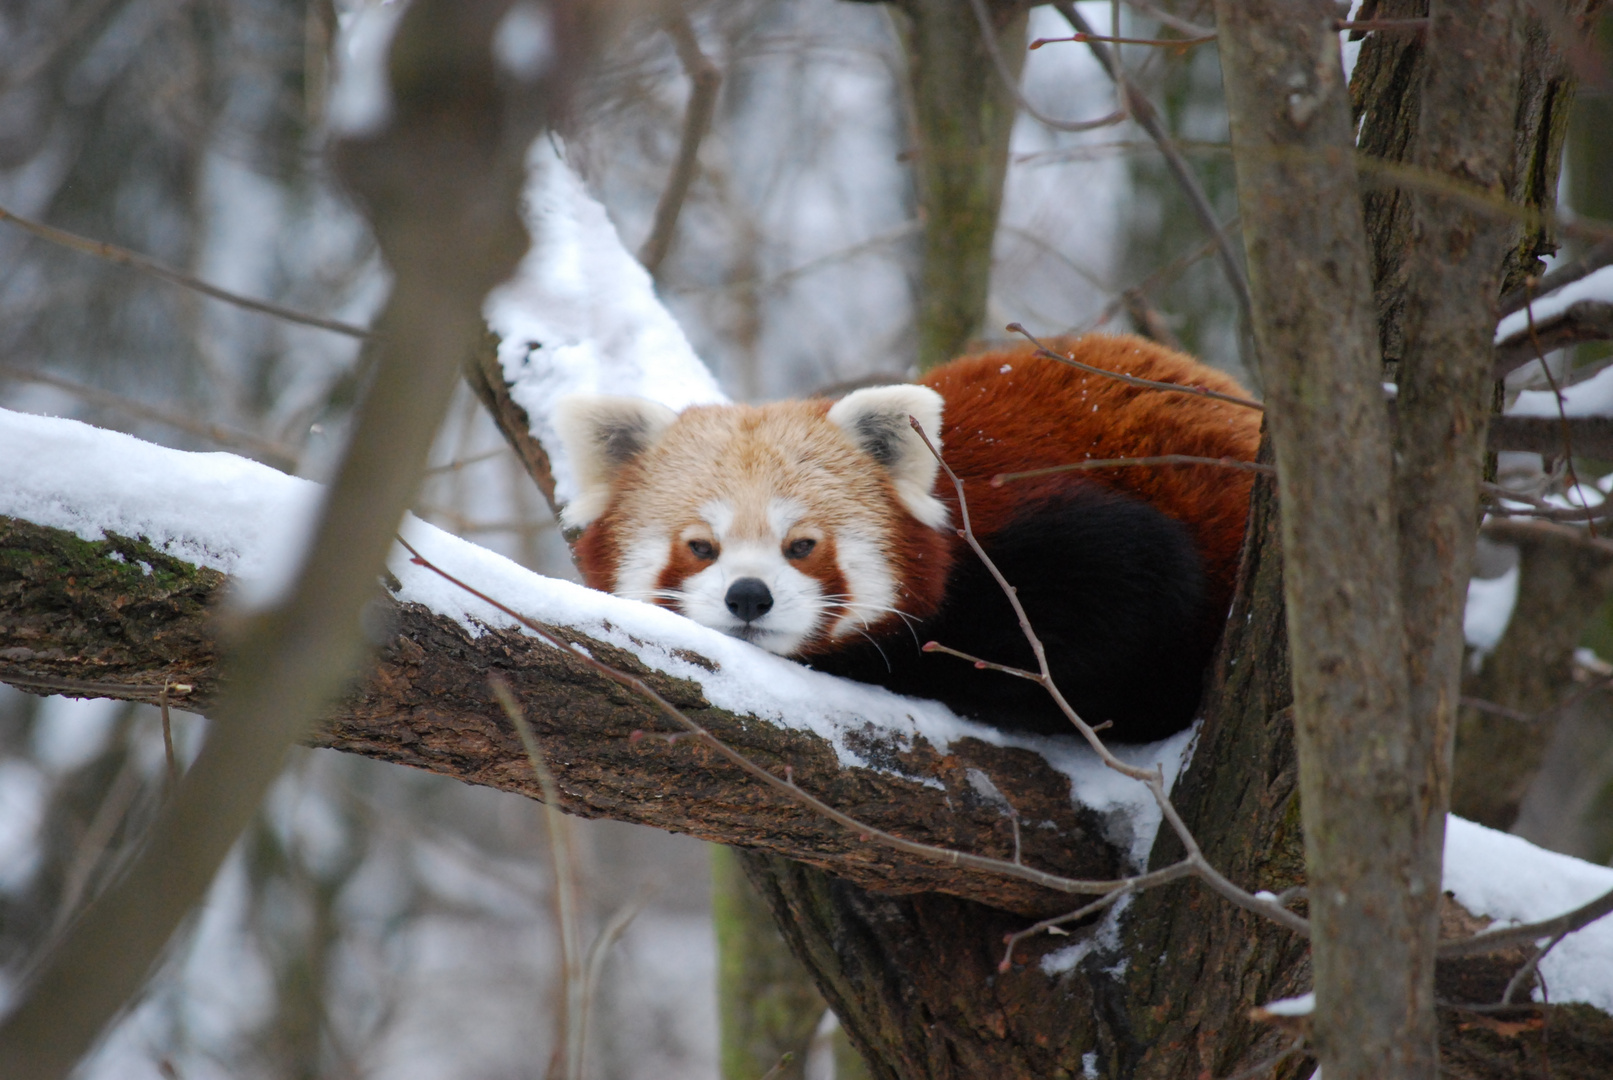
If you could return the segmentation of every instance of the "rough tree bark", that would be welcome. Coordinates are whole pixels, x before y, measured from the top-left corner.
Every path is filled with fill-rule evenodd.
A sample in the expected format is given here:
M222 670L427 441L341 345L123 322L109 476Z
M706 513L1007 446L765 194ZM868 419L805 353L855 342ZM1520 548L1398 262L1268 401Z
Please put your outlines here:
M1435 1049L1431 970L1421 976L1423 908L1438 895L1438 881L1426 882L1425 840L1417 813L1423 769L1409 734L1406 632L1395 567L1400 565L1387 414L1382 403L1368 255L1351 155L1353 140L1331 3L1222 2L1217 17L1267 413L1283 490L1282 534L1311 921L1316 1010L1312 1033L1324 1071L1336 1080L1432 1076Z
M994 43L1016 82L1024 56L1028 6L1020 0L987 0L997 41L988 44L969 0L900 0L911 95L916 183L924 224L916 332L919 369L926 370L959 354L980 331L986 310L994 241L1007 164L1009 138L1017 113L1015 89L1001 78L988 48Z

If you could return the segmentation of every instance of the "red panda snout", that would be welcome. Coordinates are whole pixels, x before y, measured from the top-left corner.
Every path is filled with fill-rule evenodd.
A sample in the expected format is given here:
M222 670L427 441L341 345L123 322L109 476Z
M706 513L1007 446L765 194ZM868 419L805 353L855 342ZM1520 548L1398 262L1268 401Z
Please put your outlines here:
M640 574L620 576L614 589L618 594L656 600L707 626L786 656L798 652L809 642L832 632L849 600L831 536L809 522L806 508L792 499L769 499L747 508L739 499L713 499L696 508L700 519L675 533L672 548L657 572L644 560Z

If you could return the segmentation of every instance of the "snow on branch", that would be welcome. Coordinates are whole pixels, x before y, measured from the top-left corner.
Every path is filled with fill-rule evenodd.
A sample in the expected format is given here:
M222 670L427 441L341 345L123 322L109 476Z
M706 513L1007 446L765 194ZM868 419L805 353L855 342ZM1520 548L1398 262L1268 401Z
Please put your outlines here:
M878 830L971 853L1011 859L1019 827L1001 805L980 796L977 773L989 778L1019 815L1025 864L1069 877L1109 880L1146 857L1159 817L1145 788L1113 774L1073 741L1013 737L950 715L943 707L823 675L659 609L534 575L506 559L411 519L403 534L434 562L595 655L640 677L746 755ZM390 597L376 590L382 658L367 682L322 729L315 742L537 796L523 750L486 684L489 670L500 670L523 699L572 811L686 831L720 842L767 848L887 891L944 891L1028 914L1046 915L1068 902L1047 888L892 853L773 794L672 730L652 709L517 626L514 620L414 563L399 549L390 563ZM0 457L33 463L0 491L6 525L0 678L31 690L151 699L166 681L192 686L187 703L203 712L212 698L213 629L203 610L226 585L247 598L284 573L321 493L316 485L228 455L177 452L71 421L0 412ZM1186 736L1130 752L1135 764L1176 774Z

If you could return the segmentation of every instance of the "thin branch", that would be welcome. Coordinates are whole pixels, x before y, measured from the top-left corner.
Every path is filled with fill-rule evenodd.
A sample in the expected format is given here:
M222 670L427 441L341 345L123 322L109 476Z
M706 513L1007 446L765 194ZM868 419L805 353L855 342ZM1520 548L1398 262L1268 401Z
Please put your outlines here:
M991 478L990 485L998 488L1008 482L1074 471L1132 467L1142 467L1188 465L1226 467L1276 477L1277 471L1274 466L1229 458L1216 458L1177 454L1169 454L1149 457L1098 459L1014 473L997 474Z
M1086 35L1090 50L1120 91L1125 108L1156 143L1168 167L1179 183L1203 229L1215 241L1217 255L1246 323L1251 319L1251 302L1248 282L1232 242L1219 223L1208 196L1195 174L1165 128L1152 104L1131 81L1108 46L1096 40L1093 28L1069 0L1055 0L1054 6L1078 33Z
M1613 303L1600 300L1589 299L1576 302L1535 322L1533 336L1527 328L1495 345L1495 377L1500 378L1536 359L1542 353L1585 343L1613 340Z
M972 528L963 482L946 462L915 417L908 421L952 483L958 501L961 526L958 532L981 562L1009 602L1037 662L1038 682L1108 768L1144 784L1187 853L1180 862L1190 865L1194 874L1215 892L1239 906L1262 915L1302 935L1309 935L1309 922L1278 904L1240 889L1211 865L1166 793L1162 772L1128 765L1113 755L1094 728L1081 718L1065 698L1051 676L1044 645L1035 631L1014 589L984 549Z
M165 687L168 695L188 695L194 689L190 683L174 683L161 686L154 684L82 680L68 678L31 676L7 671L3 680L8 684L31 693L89 698L103 697L156 704L161 701Z
M241 452L284 471L294 471L300 458L299 452L293 447L132 399L105 389L86 385L48 373L23 370L0 363L0 378L51 386L67 392L93 406L140 420L157 423Z
M1095 317L1089 320L1080 328L1079 333L1089 332L1105 324L1128 304L1128 296L1132 294L1146 295L1154 289L1173 280L1191 266L1217 250L1217 241L1212 237L1196 248L1179 255L1170 262L1152 271L1138 282L1116 294L1110 299ZM1229 228L1236 226L1237 218L1228 223Z
M1117 124L1129 118L1123 98L1119 109L1098 119L1082 121L1066 121L1051 117L1041 112L1024 96L999 47L984 0L970 0L981 30L983 41L1001 81L1016 100L1020 108L1041 123L1056 130L1068 132L1083 132Z
M1581 489L1573 459L1572 432L1567 420L1564 397L1546 359L1536 329L1531 302L1525 306L1529 339L1534 349L1542 371L1548 382L1557 409L1563 446L1563 459L1571 486L1569 490L1580 496ZM1594 519L1587 519L1586 525L1593 539L1597 537Z
M1006 330L1020 334L1037 347L1038 354L1090 373L1114 379L1137 387L1213 399L1257 411L1264 411L1264 406L1259 402L1201 387L1158 381L1106 370L1082 363L1048 348L1044 343L1032 335L1016 322L1007 325Z
M1608 265L1613 265L1613 241L1607 241L1594 246L1582 257L1557 267L1538 279L1532 277L1502 297L1498 307L1498 316L1502 317L1520 310L1531 303Z
M558 785L544 760L540 746L507 680L495 671L487 677L493 695L515 729L542 792L550 859L555 879L555 901L562 960L562 1002L555 1022L559 1038L551 1059L550 1076L559 1071L564 1080L582 1080L582 1059L586 1046L581 1031L585 973L582 951L578 893L571 826L561 809Z
M1516 944L1530 942L1576 931L1613 912L1613 891L1609 891L1577 908L1549 919L1499 930L1487 931L1461 940L1440 942L1437 956L1444 958L1480 955L1500 950Z
M511 448L506 445L470 457L453 460L440 465L428 467L423 475L431 476L457 472L463 469L501 456L509 452Z
M1565 939L1569 931L1564 930L1536 947L1527 961L1515 972L1504 990L1500 1005L1511 1005L1515 993L1525 985L1530 977L1537 972L1539 964L1549 952Z
M1160 23L1189 37L1206 37L1215 35L1215 28L1197 24L1156 7L1145 0L1126 0L1128 6L1140 13Z
M1117 37L1077 33L1067 37L1039 38L1030 43L1029 48L1034 50L1049 44L1075 42L1075 43L1098 42L1109 44L1130 44L1156 47L1175 48L1184 52L1186 48L1214 41L1216 35L1212 32L1204 35L1187 38L1170 39Z
M657 278L674 240L678 218L699 168L698 150L711 125L722 80L721 70L701 51L697 38L685 12L680 8L668 14L665 27L691 85L680 142L674 165L657 205L652 230L639 251L639 260L653 278Z
M361 339L368 339L373 336L370 330L337 320L309 314L268 302L245 297L210 284L125 248L84 237L22 217L0 207L0 221L9 222L37 237L67 248L141 271L232 305L292 322Z

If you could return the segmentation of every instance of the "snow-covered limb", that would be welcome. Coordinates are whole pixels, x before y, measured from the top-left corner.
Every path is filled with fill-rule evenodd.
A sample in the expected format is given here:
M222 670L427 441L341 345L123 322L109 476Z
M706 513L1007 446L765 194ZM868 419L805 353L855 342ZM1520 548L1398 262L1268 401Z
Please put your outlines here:
M656 608L538 577L497 556L415 521L404 531L433 561L657 686L735 745L777 769L790 764L799 783L874 825L911 838L1006 857L1012 852L1012 820L977 794L968 769L989 775L1022 815L1026 863L1082 877L1112 877L1126 859L1144 858L1158 821L1145 789L1106 770L1086 750L1060 740L1017 740L956 718L940 707L824 676ZM43 690L66 678L135 684L128 695L149 697L167 676L196 685L196 702L208 701L212 657L200 607L228 573L248 597L284 573L320 493L316 486L228 455L180 453L74 422L0 413L0 457L32 463L0 489L0 514L68 535L12 524L7 549L24 553L4 573L28 587L10 589L0 676ZM1045 914L1063 902L1044 890L901 860L756 789L754 783L705 760L687 741L631 740L633 730L667 733L652 711L513 627L511 620L415 565L400 552L390 567L396 583L381 668L320 737L320 742L534 794L522 752L486 690L485 672L498 666L523 695L573 809L766 848L822 865L878 888L949 891L1012 909ZM1180 767L1182 739L1133 751L1135 762ZM50 577L71 551L73 586ZM177 640L195 644L184 661L165 651ZM118 626L104 638L86 630L99 620Z

